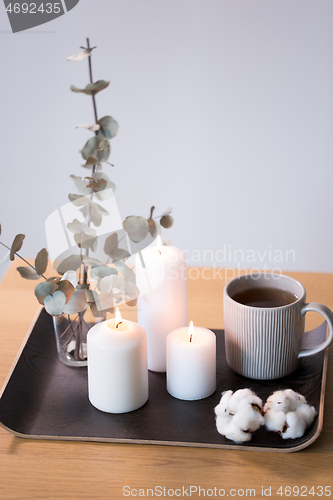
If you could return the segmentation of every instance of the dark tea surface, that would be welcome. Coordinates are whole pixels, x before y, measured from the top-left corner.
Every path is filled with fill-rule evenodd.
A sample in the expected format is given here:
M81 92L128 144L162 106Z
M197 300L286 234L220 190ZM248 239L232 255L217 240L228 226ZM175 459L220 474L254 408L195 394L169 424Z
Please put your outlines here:
M296 301L297 297L289 291L283 289L271 287L263 287L259 288L253 288L235 293L232 297L236 302L246 305L254 307L265 308L272 308L284 306L292 303Z

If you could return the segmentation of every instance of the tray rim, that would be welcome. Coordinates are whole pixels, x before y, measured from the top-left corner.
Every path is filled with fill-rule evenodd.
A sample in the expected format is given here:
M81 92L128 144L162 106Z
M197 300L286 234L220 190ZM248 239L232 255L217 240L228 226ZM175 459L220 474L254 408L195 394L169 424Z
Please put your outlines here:
M241 444L223 444L195 443L172 441L138 439L134 439L73 436L61 436L26 434L14 430L5 425L0 420L0 427L16 437L27 439L62 441L93 442L102 443L132 444L182 447L197 448L222 449L249 451L257 451L275 453L291 453L303 450L317 440L323 429L323 423L325 396L329 346L325 350L323 364L319 405L318 420L318 424L316 432L310 439L299 445L294 446L277 448L257 446L253 446L249 443L245 446ZM10 370L4 382L0 391L0 400L13 374L17 364L31 335L33 329L44 307L40 306L37 310L13 362Z

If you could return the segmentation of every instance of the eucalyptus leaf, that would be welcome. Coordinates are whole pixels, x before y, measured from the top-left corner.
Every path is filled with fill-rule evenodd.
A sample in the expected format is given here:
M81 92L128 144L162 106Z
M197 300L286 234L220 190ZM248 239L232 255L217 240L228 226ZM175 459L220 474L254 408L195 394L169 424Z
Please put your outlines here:
M98 310L107 310L111 308L113 308L114 302L113 296L105 292L101 292L95 300L96 306Z
M68 196L69 200L76 206L78 207L85 206L90 203L90 196L83 196L70 193Z
M88 130L95 131L93 132L100 130L100 125L98 124L79 124L74 127L75 128L83 128Z
M101 225L102 221L102 214L97 205L95 204L91 207L91 211L90 215L92 223L97 227Z
M84 256L82 259L82 261L86 267L94 266L98 266L103 265L103 263L97 259L93 258L89 256Z
M107 181L104 179L103 178L97 179L92 178L87 186L88 188L93 190L94 192L98 192L103 190L105 189L107 185Z
M105 116L98 120L98 124L101 126L100 131L107 139L111 139L112 138L117 134L119 126L118 125L117 121L115 120L110 116Z
M104 248L104 250L105 254L111 257L112 257L112 253L118 246L118 237L117 233L113 233L107 237L105 241Z
M23 239L24 241L25 235L23 234L17 234L14 239L11 247L10 254L10 259L12 262L15 258L15 253L19 251L21 248L23 244Z
M130 257L130 253L129 252L125 250L120 248L116 248L113 252L112 254L112 258L114 262L116 261L128 259L126 258Z
M97 249L96 248L97 242L97 237L95 236L87 235L86 233L83 232L74 234L74 239L76 243L79 247L80 248L88 249L89 248L93 250Z
M97 181L104 180L106 181L106 185L104 189L101 191L95 193L95 196L97 200L103 201L108 199L112 197L114 192L116 188L116 186L108 177L104 172L98 172L95 174L95 178Z
M85 166L90 166L98 164L98 160L96 156L92 155L89 155L87 159L86 160Z
M49 282L57 284L60 280L62 278L58 277L50 277L49 279L48 277L46 281Z
M45 281L45 282L38 284L35 288L35 295L38 300L40 304L44 305L44 300L46 296L51 295L58 289L58 285L56 283L48 282L50 281Z
M102 214L106 216L106 215L110 215L110 212L105 209L104 207L97 203L94 205L96 205L96 209L97 207L98 209ZM114 188L115 190L115 187Z
M60 291L65 295L66 299L66 303L68 303L73 295L75 291L75 287L68 279L64 279L62 278L58 284L58 290ZM65 274L72 272L73 271L69 271Z
M62 275L68 271L75 271L80 267L81 263L81 259L80 255L72 255L61 261L61 262L56 269L58 273Z
M119 274L125 275L126 270L128 267L124 262L123 260L117 260L113 262L113 264L117 270Z
M90 269L90 275L92 279L94 279L98 280L103 278L107 276L111 276L112 275L117 274L117 270L115 268L107 266L108 265L102 265L98 266L95 266Z
M44 274L47 268L48 260L48 253L47 251L44 247L37 255L35 261L35 265L36 273L40 275Z
M147 220L149 227L149 232L153 238L154 236L155 238L157 231L156 224L154 220L152 219L147 219Z
M124 277L125 283L129 283L130 282L135 284L136 282L136 276L133 270L125 264L123 273L122 273Z
M87 181L79 176L71 175L70 177L72 178L74 182L76 187L82 196L83 195L88 195L90 194L90 190L87 187Z
M79 219L74 219L72 222L67 224L67 228L73 233L75 234L80 233L84 233L89 236L94 236L96 235L96 231L85 223L78 220Z
M111 294L116 294L120 293L124 291L124 288L125 282L123 277L115 274L111 275L103 278L102 279L99 285L99 288L101 292L105 292Z
M78 282L78 279L76 271L72 270L69 270L65 272L60 281L60 282L66 281L66 280L70 282L74 288L75 288ZM60 288L60 284L62 283L58 283Z
M44 306L46 310L49 314L54 316L62 314L66 303L66 296L60 291L56 290L52 295L47 295L44 299Z
M98 150L100 142L106 137L102 136L103 135L98 135L93 137L88 140L83 148L81 153L84 159L87 160L90 155L92 155L99 158L100 161L107 161L107 160L109 156L109 151L104 151L100 154L98 156Z
M37 274L36 270L30 267L18 267L17 270L23 278L30 280L36 280L40 279L41 275L39 274Z
M124 228L128 234L131 240L136 243L141 241L145 238L148 233L149 229L149 225L147 220L143 217L139 216L130 216L124 220L123 225Z
M76 289L69 302L64 306L63 310L64 314L73 314L84 311L87 307L87 303L85 291L84 289Z
M85 89L91 92L95 92L93 93L96 94L101 91L108 87L109 83L110 83L109 81L99 80L94 83L90 84L88 84L85 88Z
M90 84L87 85L84 89L80 89L76 87L73 85L71 85L70 89L74 92L88 94L86 95L91 95L92 93L96 94L102 90L103 90L111 83L103 80L98 80L97 82Z
M86 50L83 51L77 54L70 56L67 57L67 61L76 61L76 62L80 61L84 59L90 55L90 51Z
M105 216L111 214L99 204L94 202L91 202L89 206L82 207L80 210L84 216L86 218L88 214L89 207L91 208L91 212L95 213L95 209L99 211L97 212L100 212L100 214ZM97 224L93 221L95 225L100 225L98 224Z
M102 213L100 209L100 205L96 204L92 202L89 206L82 207L80 210L86 219L88 217L89 207L90 209L90 219L92 223L96 226L100 226L102 221ZM109 214L107 211L107 215Z
M98 148L99 150L108 151L110 151L110 144L108 140L106 139L104 139L99 143Z
M160 219L160 223L162 227L166 228L170 228L173 224L173 218L169 215L165 215Z

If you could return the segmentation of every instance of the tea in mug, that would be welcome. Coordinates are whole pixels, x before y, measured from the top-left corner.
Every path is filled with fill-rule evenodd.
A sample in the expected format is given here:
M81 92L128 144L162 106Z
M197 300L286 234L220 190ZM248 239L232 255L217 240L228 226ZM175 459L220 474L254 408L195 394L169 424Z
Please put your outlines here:
M245 290L237 292L232 296L233 300L241 304L254 307L263 308L273 308L278 307L285 306L294 302L299 298L287 290L273 287L259 287L257 288L252 288Z

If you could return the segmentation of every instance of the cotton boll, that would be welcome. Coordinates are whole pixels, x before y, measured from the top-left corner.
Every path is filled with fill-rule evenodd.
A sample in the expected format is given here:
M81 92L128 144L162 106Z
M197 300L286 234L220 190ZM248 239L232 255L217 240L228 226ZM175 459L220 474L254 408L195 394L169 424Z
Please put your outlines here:
M294 439L303 435L306 429L313 421L317 413L314 407L308 405L304 396L290 389L283 391L277 391L268 398L264 407L264 416L266 428L269 430L279 432L284 439Z
M280 432L281 432L285 425L286 421L286 415L284 412L280 411L274 412L276 411L266 411L264 417L266 428L271 431Z
M254 431L264 424L264 419L261 413L262 405L261 399L249 389L242 389L235 392L227 391L223 393L219 405L215 406L216 424L218 432L228 438L236 442L245 442L250 440Z
M306 428L306 424L304 419L295 412L289 412L286 416L286 423L285 430L281 434L284 440L289 438L294 439L303 436Z

